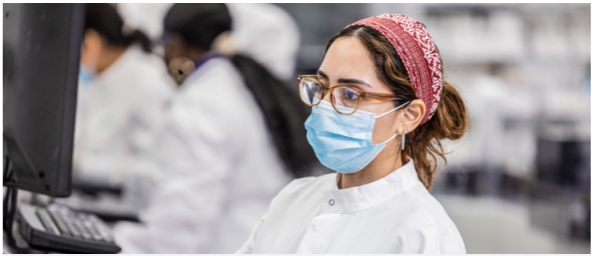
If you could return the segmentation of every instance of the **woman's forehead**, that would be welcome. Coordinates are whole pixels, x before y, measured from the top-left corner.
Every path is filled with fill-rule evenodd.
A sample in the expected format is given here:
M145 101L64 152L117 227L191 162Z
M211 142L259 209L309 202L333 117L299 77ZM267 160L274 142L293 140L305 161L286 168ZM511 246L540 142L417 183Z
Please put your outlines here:
M332 81L341 78L352 78L364 80L370 83L377 80L373 63L368 51L362 43L356 38L352 37L338 38L329 48L319 69L329 76Z

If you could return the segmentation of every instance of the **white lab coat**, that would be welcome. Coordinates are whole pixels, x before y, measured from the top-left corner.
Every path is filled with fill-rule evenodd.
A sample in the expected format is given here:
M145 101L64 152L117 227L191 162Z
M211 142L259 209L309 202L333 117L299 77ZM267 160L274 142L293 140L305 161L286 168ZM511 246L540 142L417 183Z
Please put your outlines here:
M285 187L273 201L267 213L255 227L250 237L237 253L356 253L360 254L373 253L465 253L464 243L456 227L438 201L432 197L419 180L412 161L382 179L361 186L338 190L336 173L328 174L316 178L312 177L295 180Z
M247 239L253 226L265 212L272 199L290 180L276 151L264 122L264 118L255 100L231 62L224 58L219 57L208 60L186 79L172 101L168 114L167 125L152 155L146 157L145 163L140 173L156 173L153 185L145 185L148 189L138 194L149 194L148 204L140 216L144 224L120 223L114 229L115 240L122 248L124 253L232 253Z
M75 129L75 137L73 159L74 174L76 178L114 185L118 185L122 183L123 178L133 163L136 155L147 149L151 144L163 122L164 106L174 92L174 82L167 73L164 61L153 55L143 52L140 46L132 45L110 66L89 83L80 85L78 91L77 113Z

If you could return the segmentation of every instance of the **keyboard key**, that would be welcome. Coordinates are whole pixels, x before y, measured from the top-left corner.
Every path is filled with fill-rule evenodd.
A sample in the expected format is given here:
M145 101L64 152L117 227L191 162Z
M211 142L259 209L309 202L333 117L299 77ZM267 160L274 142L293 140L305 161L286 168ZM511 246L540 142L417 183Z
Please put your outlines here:
M63 216L60 214L58 209L52 208L48 208L51 216L57 225L60 231L63 235L67 235L69 236L72 234L71 233L68 227L63 219Z
M85 227L89 232L94 240L98 240L98 241L102 240L102 237L97 231L90 220L86 219L82 221L82 222Z
M76 226L80 232L83 238L86 239L92 239L92 236L89 231L84 225L80 219L76 219L74 222Z
M79 230L76 226L72 220L65 220L65 222L72 236L77 237L82 237L82 235Z
M104 240L108 242L114 242L114 240L110 229L106 224L105 226L104 222L94 215L90 215L89 219L93 224L93 225L99 233L103 239Z
M56 213L60 215L62 220L64 222L68 229L70 234L75 237L81 238L82 236L81 232L79 230L76 226L74 222L74 218L69 209L68 209L64 207L56 207Z
M39 217L46 230L51 233L58 235L60 235L60 233L58 229L55 225L48 213L45 209L41 208L42 209L38 209L37 214Z

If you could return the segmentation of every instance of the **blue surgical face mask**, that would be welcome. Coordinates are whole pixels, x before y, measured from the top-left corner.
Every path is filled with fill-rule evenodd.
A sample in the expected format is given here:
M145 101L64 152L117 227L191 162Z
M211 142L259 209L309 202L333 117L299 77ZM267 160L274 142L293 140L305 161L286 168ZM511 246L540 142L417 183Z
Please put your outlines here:
M94 73L92 69L88 68L81 64L79 68L79 86L85 86L91 83L91 82L94 78Z
M308 141L313 148L318 158L323 165L331 169L341 173L354 173L359 171L369 164L381 151L389 141L398 136L396 134L384 142L373 145L372 140L372 133L376 118L379 118L404 106L407 102L389 111L378 116L374 113L358 109L353 115L344 115L339 113L335 110L330 102L325 101L321 101L319 105L313 107L311 114L305 123ZM354 109L338 106L340 110L344 109L344 113L350 112Z

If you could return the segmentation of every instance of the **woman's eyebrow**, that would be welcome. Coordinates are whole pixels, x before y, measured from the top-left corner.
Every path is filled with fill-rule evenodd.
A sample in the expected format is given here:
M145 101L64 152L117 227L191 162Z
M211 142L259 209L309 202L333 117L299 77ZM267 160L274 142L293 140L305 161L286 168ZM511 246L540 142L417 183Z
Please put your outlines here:
M361 80L349 78L340 78L342 79L338 79L338 83L358 84L364 85L369 87L372 88L372 86L366 82Z
M329 79L328 75L323 72L324 71L318 70L317 73L318 74L325 78L325 79L329 80Z
M342 79L338 79L338 83L358 84L364 85L368 87L372 88L372 86L366 82L361 80L349 78L340 78ZM327 74L320 70L317 71L318 75L319 75L328 80L329 80L329 76Z

